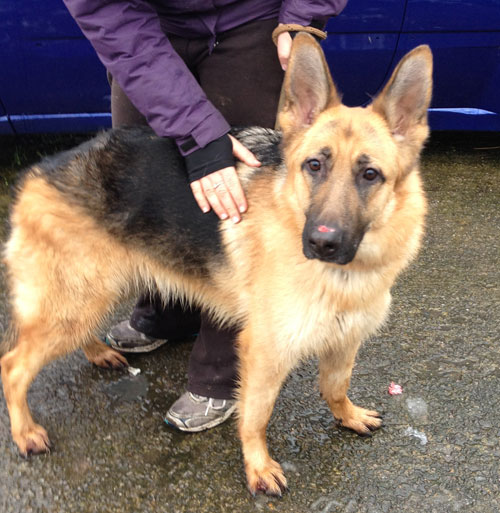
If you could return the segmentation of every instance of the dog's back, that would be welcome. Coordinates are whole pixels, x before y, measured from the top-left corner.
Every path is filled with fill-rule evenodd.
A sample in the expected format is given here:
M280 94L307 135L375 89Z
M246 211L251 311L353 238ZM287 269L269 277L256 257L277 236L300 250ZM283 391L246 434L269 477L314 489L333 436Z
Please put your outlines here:
M44 160L24 176L21 191L27 186L30 179L38 176L60 193L63 200L94 220L109 233L125 244L142 250L152 257L195 274L206 274L208 261L222 255L221 241L218 233L219 219L211 212L205 215L199 209L188 186L183 161L172 140L157 137L149 128L129 128L106 132L72 150Z

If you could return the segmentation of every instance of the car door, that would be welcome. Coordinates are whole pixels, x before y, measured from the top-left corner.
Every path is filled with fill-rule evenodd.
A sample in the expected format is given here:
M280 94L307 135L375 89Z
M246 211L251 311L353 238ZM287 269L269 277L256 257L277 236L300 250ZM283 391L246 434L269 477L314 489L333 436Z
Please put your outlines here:
M342 13L337 17L330 19L327 25L328 38L322 44L325 54L335 82L343 95L343 102L350 106L366 104L380 89L386 80L398 45L398 41L403 22L406 0L350 0Z
M6 93L9 74L9 70L12 65L12 60L7 58L13 50L13 44L11 34L8 27L13 23L8 14L8 6L2 2L0 2L0 134L12 134L12 128L2 99Z
M434 86L431 121L434 128L500 129L500 96L499 92L500 74L500 0L478 0L474 1L452 0L408 0L405 18L397 52L397 58L416 46L424 43L430 46L434 56ZM452 117L446 121L446 114Z
M5 109L2 102L0 97L0 135L11 134L13 133L11 125Z
M0 5L0 61L2 65L2 77L0 81L0 94L14 129L19 132L45 131L96 128L109 123L109 90L104 69L98 60L91 46L82 34L61 0L1 0Z

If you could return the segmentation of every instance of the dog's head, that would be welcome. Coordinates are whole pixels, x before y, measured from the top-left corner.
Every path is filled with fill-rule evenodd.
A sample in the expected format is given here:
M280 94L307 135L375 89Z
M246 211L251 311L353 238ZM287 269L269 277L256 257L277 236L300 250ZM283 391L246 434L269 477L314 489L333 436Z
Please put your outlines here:
M301 33L295 38L284 84L285 103L278 117L284 136L284 154L288 171L288 191L301 206L306 218L303 234L303 251L306 257L343 265L353 261L366 233L384 223L391 211L398 208L396 196L403 194L403 183L417 166L419 154L428 135L427 110L430 103L432 83L432 56L428 46L419 46L402 59L385 88L367 108L349 108L343 105L332 80L321 48L311 36Z

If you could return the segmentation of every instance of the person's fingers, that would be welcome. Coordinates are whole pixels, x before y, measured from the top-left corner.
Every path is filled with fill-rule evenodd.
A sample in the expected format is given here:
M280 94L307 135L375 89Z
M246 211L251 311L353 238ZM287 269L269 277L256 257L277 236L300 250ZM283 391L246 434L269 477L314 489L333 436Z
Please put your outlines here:
M240 217L239 214L245 212L248 207L247 202L242 186L235 168L234 167L230 167L224 169L220 171L224 179L224 181L231 195L238 212L237 215L233 216L233 221L238 222Z
M223 220L230 218L236 223L241 220L241 214L247 210L247 203L244 192L234 167L229 167L210 174L198 180L191 183L191 188L194 196L199 206L204 212L208 212L212 208L219 218Z
M231 175L235 174L237 186L238 184L235 167L229 167L208 175L207 178L211 182L209 186L217 198L219 204L221 205L223 212L235 222L239 222L241 218L240 215L239 208L233 196L235 184L235 178ZM211 204L217 213L217 205ZM212 199L209 195L208 199L212 203ZM227 183L225 177L229 178ZM223 219L224 217L219 216Z
M202 211L207 212L212 208L222 221L230 217L237 224L241 219L241 214L247 210L248 206L246 198L237 173L235 167L231 166L209 174L198 180L191 183L191 188L196 201ZM259 167L261 164L251 151L240 142L232 136L230 136L232 143L234 156L246 164L253 167Z
M204 194L211 207L220 219L224 220L228 218L229 214L219 196L224 196L224 193L227 194L222 176L219 176L219 172L215 172L203 177L200 181ZM218 189L225 189L221 190Z
M207 199L201 184L201 180L196 180L190 184L193 195L198 205L203 212L206 213L211 210L210 204Z
M233 145L233 155L244 163L252 167L258 167L261 165L260 161L256 158L254 154L239 141L235 138L233 136L229 135Z
M280 62L282 69L286 71L291 51L292 43L292 39L289 32L283 32L278 36L277 41L277 48L278 58Z

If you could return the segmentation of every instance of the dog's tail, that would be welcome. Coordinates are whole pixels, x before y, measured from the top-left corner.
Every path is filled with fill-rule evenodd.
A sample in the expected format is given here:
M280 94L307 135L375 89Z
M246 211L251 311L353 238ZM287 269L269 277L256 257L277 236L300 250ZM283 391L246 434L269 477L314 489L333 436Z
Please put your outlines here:
M12 321L7 328L7 329L3 335L0 344L0 358L15 347L17 341L18 335L18 330L15 324Z

